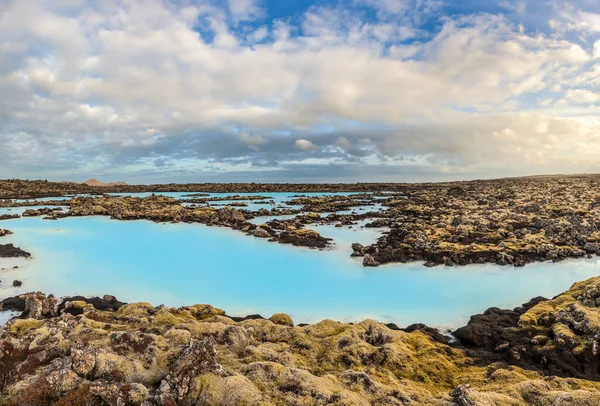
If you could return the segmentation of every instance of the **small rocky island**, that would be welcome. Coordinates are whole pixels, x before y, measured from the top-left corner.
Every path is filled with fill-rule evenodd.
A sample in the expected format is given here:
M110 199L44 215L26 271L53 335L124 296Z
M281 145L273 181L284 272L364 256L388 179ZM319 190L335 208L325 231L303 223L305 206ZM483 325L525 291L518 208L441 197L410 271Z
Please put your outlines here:
M513 310L489 309L483 314L472 317L468 325L453 332L457 342L424 325L414 325L404 329L370 320L351 325L328 320L316 324L295 326L290 316L277 313L267 320L257 315L242 318L228 316L224 311L208 305L196 305L177 308L155 307L147 303L124 304L111 296L100 298L71 297L60 299L40 293L30 293L4 300L1 308L21 313L0 329L0 405L146 405L441 405L600 405L600 277L574 284L570 290L551 300L537 298Z

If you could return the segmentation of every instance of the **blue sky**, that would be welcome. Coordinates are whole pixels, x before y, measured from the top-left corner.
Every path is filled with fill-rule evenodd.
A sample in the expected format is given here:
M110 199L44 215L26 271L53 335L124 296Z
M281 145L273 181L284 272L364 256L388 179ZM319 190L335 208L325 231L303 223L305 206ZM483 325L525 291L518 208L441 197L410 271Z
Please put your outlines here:
M549 173L597 172L600 149L600 6L596 1L522 0L513 1L385 0L302 1L282 0L0 0L0 93L0 177L11 177L85 180L89 177L132 182L279 181L412 181L484 178Z

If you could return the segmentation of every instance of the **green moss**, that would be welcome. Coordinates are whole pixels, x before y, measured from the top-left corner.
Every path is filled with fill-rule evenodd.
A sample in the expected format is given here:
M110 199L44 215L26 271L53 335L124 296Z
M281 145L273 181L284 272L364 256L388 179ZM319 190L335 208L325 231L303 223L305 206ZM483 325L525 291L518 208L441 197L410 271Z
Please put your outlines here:
M20 319L13 321L9 328L10 331L17 334L21 336L32 330L39 328L44 324L44 320L28 319Z

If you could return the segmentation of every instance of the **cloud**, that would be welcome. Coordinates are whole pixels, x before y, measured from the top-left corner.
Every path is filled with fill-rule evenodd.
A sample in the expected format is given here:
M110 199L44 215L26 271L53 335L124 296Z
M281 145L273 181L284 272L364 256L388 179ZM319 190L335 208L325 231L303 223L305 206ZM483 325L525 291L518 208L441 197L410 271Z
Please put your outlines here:
M395 170L422 176L503 176L508 165L514 173L593 170L598 150L600 71L594 17L600 10L545 0L554 23L533 31L521 23L535 21L527 7L515 9L517 20L501 12L481 11L450 13L442 2L409 0L351 0L331 7L314 4L288 18L270 19L266 2L232 0L228 2L135 0L127 2L11 0L0 15L0 172L6 176L66 179L75 174L115 173L127 181L126 173L146 173L149 178L176 181L194 173L240 173L246 170L269 179L289 176L292 167L308 171L299 177L320 180L320 176L350 173L389 176ZM364 6L374 9L376 17L365 11ZM335 173L330 167L346 168Z
M259 6L260 0L227 0L228 5L230 13L238 20L249 20L258 17L262 14L263 10Z
M303 151L307 151L315 149L316 147L313 143L305 139L299 139L295 141L295 147Z

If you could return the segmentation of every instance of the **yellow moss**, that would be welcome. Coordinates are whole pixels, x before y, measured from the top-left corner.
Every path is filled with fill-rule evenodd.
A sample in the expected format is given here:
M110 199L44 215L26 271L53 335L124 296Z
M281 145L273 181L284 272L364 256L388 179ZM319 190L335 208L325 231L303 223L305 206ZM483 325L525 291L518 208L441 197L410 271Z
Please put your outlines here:
M186 319L187 318L176 316L166 309L160 309L155 315L153 320L153 324L158 325L176 325L181 324L186 322ZM189 317L187 320L191 320Z
M36 329L40 327L44 324L44 320L28 319L20 319L13 321L9 328L10 331L17 334L21 336L30 331Z
M348 325L337 322L332 320L327 319L317 323L309 326L303 327L304 331L309 335L316 337L322 338L331 336L339 334L348 328Z
M196 391L190 396L201 401L202 405L213 406L257 406L264 405L262 394L248 378L238 375L227 377L225 378L207 374L197 377L195 381Z
M150 311L155 308L149 303L143 302L121 306L117 312L117 316L122 317L135 317L148 316Z
M198 304L191 306L183 308L189 311L194 318L198 320L204 320L214 316L221 316L225 315L225 311L206 304Z
M545 301L539 303L535 306L519 317L519 325L524 325L537 326L539 321L541 317L547 316L553 313L557 310L557 307L563 304L572 302L574 298L572 298L567 295L562 295L557 298L553 300Z
M185 345L189 343L192 335L189 331L175 328L173 328L168 330L165 334L165 336L168 340L170 344L175 345Z
M168 352L161 352L155 357L153 357L153 362L150 364L140 359L135 359L122 356L112 353L101 353L96 356L94 373L95 379L118 379L124 382L134 382L141 383L145 385L154 385L165 377L168 372Z

